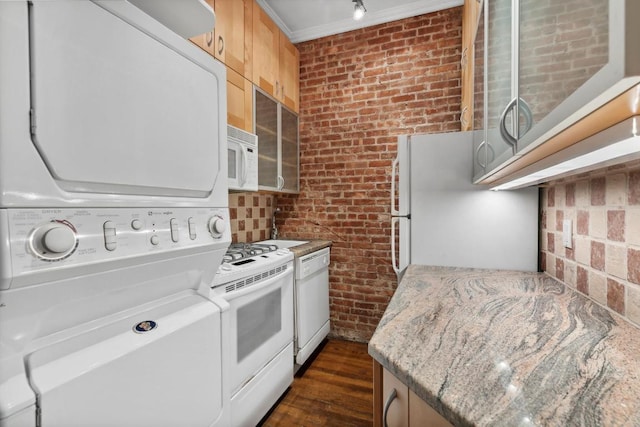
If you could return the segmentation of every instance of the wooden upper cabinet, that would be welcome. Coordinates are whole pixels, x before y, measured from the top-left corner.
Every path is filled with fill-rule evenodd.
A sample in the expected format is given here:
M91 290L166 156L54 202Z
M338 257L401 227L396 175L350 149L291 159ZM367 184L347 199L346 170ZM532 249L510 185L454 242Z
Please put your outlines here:
M280 33L279 57L280 83L280 90L279 99L286 107L295 112L298 112L299 106L299 51L289 40L283 33Z
M299 108L299 51L264 11L260 8L258 4L254 2L253 19L253 53L252 57L253 65L253 72L252 81L266 93L282 103L291 110L297 113Z
M245 49L246 35L244 30L245 26L245 0L215 0L215 9L216 19L214 33L214 56L219 60L235 71L245 76Z
M252 79L254 83L267 93L277 99L280 91L278 80L279 74L279 59L280 31L278 27L264 11L254 1L253 18L253 53L252 57L253 65L253 75Z
M478 14L481 3L481 0L465 0L463 11L462 46L461 60L462 78L461 108L460 121L462 131L473 130L474 79L474 41L477 25Z
M246 131L253 133L253 87L251 82L235 71L227 67L227 120L229 124Z

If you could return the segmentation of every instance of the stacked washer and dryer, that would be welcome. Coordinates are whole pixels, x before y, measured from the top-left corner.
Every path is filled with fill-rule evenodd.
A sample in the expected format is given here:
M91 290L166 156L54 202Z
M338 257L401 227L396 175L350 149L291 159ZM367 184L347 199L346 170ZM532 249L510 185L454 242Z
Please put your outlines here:
M227 305L209 298L209 287L229 243L226 155L226 81L224 67L184 39L208 31L214 24L214 13L201 0L165 1L132 0L84 1L15 1L0 1L0 279L0 426L229 426L228 395L223 386L222 313Z

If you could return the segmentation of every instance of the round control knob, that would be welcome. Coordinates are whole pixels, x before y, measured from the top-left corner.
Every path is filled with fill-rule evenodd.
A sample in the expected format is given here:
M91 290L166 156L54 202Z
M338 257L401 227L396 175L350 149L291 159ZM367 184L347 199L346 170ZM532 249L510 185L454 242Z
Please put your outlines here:
M219 216L214 216L209 220L208 227L210 232L214 237L219 238L226 230L226 224L223 218Z
M73 253L77 246L76 232L72 225L66 221L58 221L56 220L39 226L34 230L29 241L29 245L31 250L34 255L44 260L51 261L56 261L61 260Z
M141 229L143 225L142 221L138 219L134 219L133 221L132 219L131 225L132 229L137 231Z
M159 244L159 237L156 235L152 235L150 239L151 244L154 245L154 246Z
M45 232L42 238L42 245L47 251L58 254L67 252L72 249L75 245L76 240L74 231L66 225L59 224Z

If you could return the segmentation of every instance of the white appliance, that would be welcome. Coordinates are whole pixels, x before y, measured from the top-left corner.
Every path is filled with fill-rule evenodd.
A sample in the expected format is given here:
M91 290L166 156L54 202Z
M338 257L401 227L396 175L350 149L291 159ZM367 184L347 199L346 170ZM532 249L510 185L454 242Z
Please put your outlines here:
M330 332L329 280L328 268L330 261L330 248L325 248L297 258L295 262L295 335L295 361L297 365L303 365Z
M400 136L398 140L398 157L393 161L392 184L391 240L393 267L399 277L409 264L534 271L538 270L538 188L528 188L511 191L490 191L485 187L472 184L472 131L439 134Z
M209 297L209 285L230 241L226 170L226 79L224 67L160 22L127 1L0 1L0 242L0 426L171 425L229 426L228 396L223 388L222 316L225 301L214 304ZM163 2L180 23L191 22L177 2ZM195 0L209 18L192 21L213 23L213 12L200 0Z
M259 422L293 381L293 254L287 249L279 249L274 245L246 244L240 243L231 245L225 256L225 261L219 268L210 294L213 299L227 301L227 306L222 319L223 331L222 335L226 358L224 369L230 378L225 383L225 390L231 397L231 425L235 427L253 427Z
M245 191L258 191L258 139L257 135L249 133L241 129L228 125L228 184L230 190Z

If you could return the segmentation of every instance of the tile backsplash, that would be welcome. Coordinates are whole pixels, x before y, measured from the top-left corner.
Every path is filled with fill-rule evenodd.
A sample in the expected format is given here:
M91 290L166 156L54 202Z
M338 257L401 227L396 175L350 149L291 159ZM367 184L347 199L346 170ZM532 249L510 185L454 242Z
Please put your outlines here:
M552 182L542 190L540 238L542 270L604 306L620 314L636 325L640 327L640 161L624 164ZM563 224L564 220L570 220L572 229L572 249L563 246Z
M270 194L260 193L229 193L229 203L232 237L232 242L251 242L269 239L270 237L272 217L274 206L274 196Z

